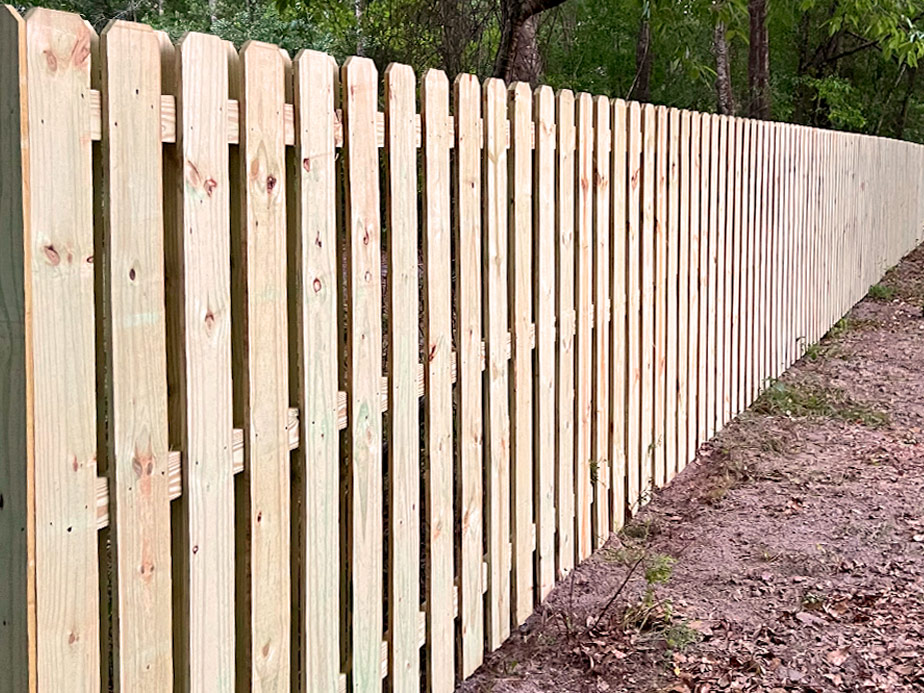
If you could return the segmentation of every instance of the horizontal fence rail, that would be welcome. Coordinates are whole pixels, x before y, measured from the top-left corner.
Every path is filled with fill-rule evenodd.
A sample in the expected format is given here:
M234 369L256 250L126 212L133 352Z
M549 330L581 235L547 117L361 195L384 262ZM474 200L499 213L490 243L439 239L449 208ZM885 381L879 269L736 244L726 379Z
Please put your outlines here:
M77 15L35 8L23 19L8 6L0 14L0 565L0 690L451 691L519 626L553 587L692 460L698 450L820 338L890 267L924 238L924 147L906 142L707 114L476 78L390 65L381 78L370 60L303 51L293 60L273 45L249 42L238 52L217 37L191 33L177 45L145 25L115 21L99 36Z

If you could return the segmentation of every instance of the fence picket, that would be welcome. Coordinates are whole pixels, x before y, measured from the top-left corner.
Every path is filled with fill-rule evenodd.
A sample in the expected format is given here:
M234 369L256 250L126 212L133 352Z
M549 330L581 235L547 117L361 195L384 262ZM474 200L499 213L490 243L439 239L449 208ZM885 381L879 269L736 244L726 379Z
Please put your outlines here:
M534 420L534 447L536 459L536 489L534 501L537 531L536 551L537 601L545 600L555 583L555 400L555 248L555 111L554 96L550 87L539 87L534 94L534 120L536 129L533 208L533 265L535 272L532 298L536 313L536 362Z
M191 33L178 46L176 89L178 119L176 157L171 163L178 193L175 218L167 233L168 387L173 396L170 402L170 429L174 444L183 453L183 495L174 507L174 651L177 655L175 678L183 688L233 690L235 680L234 599L234 547L232 445L229 153L226 138L229 45L213 36Z
M641 460L639 505L646 503L650 496L655 481L653 449L656 444L654 437L655 343L655 297L654 293L655 271L655 194L657 183L655 176L655 146L657 141L656 108L647 103L643 108L642 181L642 199L640 245L641 261L641 327L640 331L641 347L641 423L640 452Z
M509 303L511 320L512 352L510 391L511 412L512 532L514 549L513 570L513 618L516 625L521 625L532 612L534 604L533 559L536 538L532 503L534 490L533 453L533 357L529 337L532 320L532 207L532 139L535 129L532 119L532 93L527 83L513 83L508 90L508 113L510 124L509 181Z
M678 264L678 320L677 333L678 337L677 412L677 454L674 472L679 474L690 459L689 449L696 446L690 435L695 439L695 416L695 401L696 395L695 378L691 377L695 334L692 328L691 315L696 313L695 285L692 280L697 276L697 259L698 248L692 234L690 192L691 163L690 159L691 147L690 129L691 123L691 113L685 110L680 112L679 125L679 175L676 182L679 186L677 211L679 239Z
M656 175L654 230L654 339L653 372L654 422L652 447L653 467L653 488L662 488L666 481L666 457L667 367L668 279L667 274L669 241L668 196L668 172L670 157L668 108L659 105L656 109L657 142L655 155Z
M385 71L387 182L387 244L388 260L387 307L389 319L388 360L388 453L389 467L388 602L390 653L388 669L393 690L409 690L419 685L419 575L420 557L419 492L420 486L418 396L416 382L419 359L418 324L418 298L417 157L415 145L415 78L412 68L392 63Z
M628 512L637 510L642 482L640 477L647 452L643 446L645 421L642 406L643 365L641 327L642 296L641 271L643 261L641 240L643 236L642 222L640 213L643 183L642 154L642 112L639 102L630 102L628 108L628 167L626 253L626 321L627 339L626 456L627 460L626 481L626 502Z
M575 532L575 345L576 327L574 265L574 237L575 150L576 140L574 95L566 90L556 94L556 190L555 289L557 324L556 383L556 512L557 516L556 577L561 580L574 568L576 551Z
M383 597L383 544L381 371L382 367L382 303L379 183L375 117L378 98L377 72L373 62L366 58L350 57L342 68L342 96L344 123L347 278L346 298L348 321L346 352L349 366L345 371L349 406L349 429L347 435L347 456L349 467L349 520L348 547L351 578L351 687L356 692L368 693L382 690L381 646L383 632L383 615L380 607Z
M576 349L577 452L575 482L577 529L577 556L582 561L592 552L592 421L593 299L592 294L593 284L593 101L590 94L582 93L577 96L576 123L576 174L577 178L575 208L575 282L577 317L576 322Z
M37 686L50 690L97 690L100 685L97 538L95 516L82 510L95 506L97 431L95 380L92 159L88 128L91 55L97 36L79 16L35 7L25 17L28 136L28 199L24 222L25 268L26 311L31 310L26 336L31 362L31 418L34 490L34 586L36 595L35 626Z
M291 388L301 414L299 422L300 445L293 458L295 534L298 603L303 610L293 626L298 634L300 671L299 690L332 693L338 688L340 673L340 575L341 569L339 489L340 485L338 418L338 275L335 185L337 170L334 154L334 107L339 85L337 66L328 55L313 51L302 51L294 64L294 97L297 120L295 159L290 180L294 205L289 224L289 266L296 290L290 291L293 370L298 376Z
M664 285L666 294L665 359L665 418L664 431L665 483L669 482L677 472L679 442L678 399L680 391L678 381L679 333L679 296L678 291L680 251L681 240L678 216L679 208L679 177L680 111L672 108L668 113L667 210L665 235L666 249L666 272Z
M453 525L453 474L452 359L451 280L450 151L453 135L449 122L449 83L443 71L427 70L421 85L423 142L424 232L423 236L424 278L425 398L425 514L427 530L425 534L426 582L427 690L436 693L454 690L453 642L454 536L448 529Z
M290 619L287 604L290 600L289 485L288 402L288 355L287 351L285 146L284 141L285 59L276 46L249 41L240 51L238 83L231 90L239 95L241 127L237 192L240 204L231 245L234 274L234 343L240 347L233 352L235 420L243 424L245 441L244 471L235 481L238 536L237 551L238 687L256 690L285 690L290 688Z
M508 257L507 194L506 94L502 81L490 79L483 85L484 117L483 141L484 145L484 209L470 208L471 214L483 214L485 228L484 279L488 417L485 436L488 446L486 479L487 485L488 577L487 609L488 649L496 649L509 636L511 615L510 482L510 440L507 338ZM458 161L464 143L471 157L477 157L481 134L476 130L466 131L472 142L461 142L463 116L476 124L479 116L478 95L476 91L466 98L463 111L456 110L460 125L460 141L456 156ZM461 107L463 85L457 82ZM477 89L477 82L472 78L473 89ZM471 187L478 187L476 177Z
M625 518L627 459L626 435L627 431L627 391L628 387L627 358L628 337L626 316L627 304L627 197L630 185L627 163L628 135L626 102L617 98L612 105L613 156L611 186L612 224L611 241L611 289L612 303L611 326L611 352L612 432L610 449L612 502L610 529L617 532L623 525Z
M593 543L596 550L608 539L610 531L609 498L611 488L610 449L611 422L610 411L610 372L612 367L610 359L610 273L612 260L610 252L610 190L612 171L612 158L611 111L609 100L605 97L596 97L594 101L593 189L594 195L593 234L593 302L594 308L592 389L593 409L592 466L594 493Z
M162 147L160 133L160 44L149 26L118 21L110 24L102 34L103 156L106 175L103 257L99 259L107 277L108 295L100 302L105 370L113 375L106 380L105 404L110 430L106 452L114 510L110 511L116 575L113 586L114 672L119 690L158 691L172 687L172 599L170 573L170 512L167 471L168 456L167 425L166 327L164 307L164 235L162 203Z

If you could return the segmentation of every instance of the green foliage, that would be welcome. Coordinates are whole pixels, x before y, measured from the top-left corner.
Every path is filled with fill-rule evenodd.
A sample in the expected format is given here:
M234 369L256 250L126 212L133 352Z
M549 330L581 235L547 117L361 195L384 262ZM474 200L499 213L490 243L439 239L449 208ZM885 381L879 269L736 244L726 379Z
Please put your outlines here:
M857 91L849 81L841 77L829 76L824 78L804 77L803 82L815 92L816 106L825 110L829 120L834 127L845 130L860 131L866 126L867 120L858 104L858 96Z
M895 295L895 290L891 287L881 283L870 286L868 294L872 300L887 302L892 300Z
M330 52L339 60L357 52L372 58L382 72L390 61L409 64L419 73L434 66L450 73L472 72L483 78L491 74L500 38L501 0L247 0L243 3L226 0L27 0L20 10L33 3L83 14L99 31L113 18L147 22L178 39L185 31L209 31L240 45L248 38L278 43L293 56L304 47ZM771 108L774 119L924 141L924 81L915 74L924 59L924 5L918 0L775 0L768 4ZM724 26L734 95L740 114L747 115L749 21L747 0L569 0L539 16L537 42L542 64L540 81L556 87L626 98L637 81L636 48L643 20L650 27L652 66L650 93L654 103L709 112L716 108L714 30L719 21Z

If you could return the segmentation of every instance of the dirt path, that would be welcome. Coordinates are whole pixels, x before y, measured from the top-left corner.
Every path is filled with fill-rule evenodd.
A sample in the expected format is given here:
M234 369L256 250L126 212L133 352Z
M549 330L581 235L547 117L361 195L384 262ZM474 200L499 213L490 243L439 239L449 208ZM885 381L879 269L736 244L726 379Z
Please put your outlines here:
M701 451L699 457L624 530L555 589L541 609L458 690L467 693L626 691L924 691L924 317L924 246L911 254L859 305L750 409Z

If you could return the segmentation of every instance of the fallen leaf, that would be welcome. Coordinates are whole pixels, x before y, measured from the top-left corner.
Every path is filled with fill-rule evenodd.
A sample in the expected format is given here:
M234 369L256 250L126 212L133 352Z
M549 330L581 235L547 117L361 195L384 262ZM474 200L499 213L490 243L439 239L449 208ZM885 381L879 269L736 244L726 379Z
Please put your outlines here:
M849 653L843 648L833 650L827 653L826 660L831 664L835 666L841 666L845 660L849 657Z

